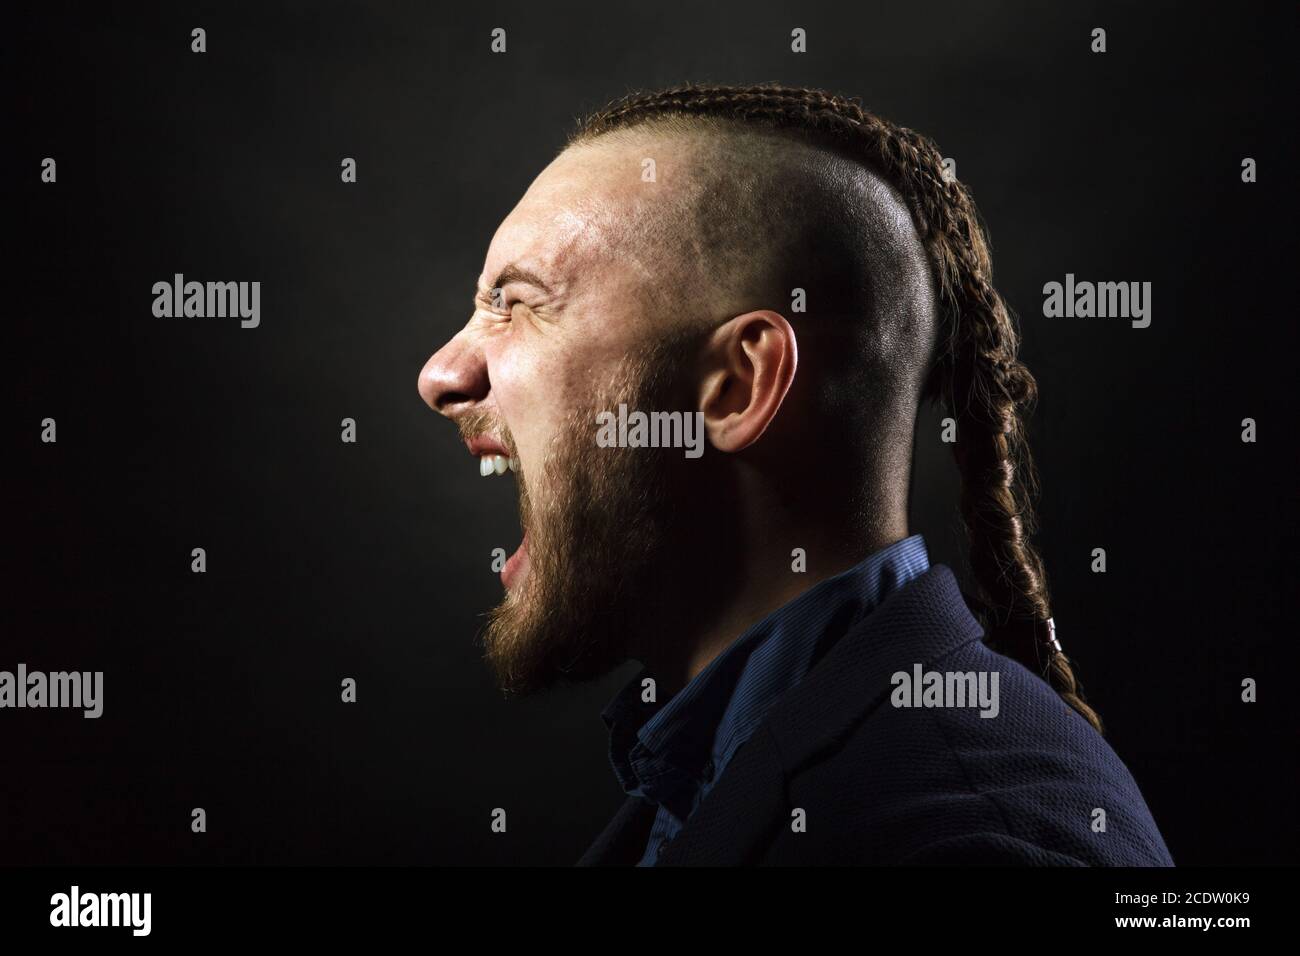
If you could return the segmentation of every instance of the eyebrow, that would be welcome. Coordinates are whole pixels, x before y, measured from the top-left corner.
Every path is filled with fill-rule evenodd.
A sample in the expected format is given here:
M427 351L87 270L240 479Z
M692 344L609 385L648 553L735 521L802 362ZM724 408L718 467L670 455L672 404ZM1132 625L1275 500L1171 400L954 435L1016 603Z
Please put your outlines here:
M476 288L474 297L482 301L490 301L493 290L502 288L511 283L518 282L530 285L549 295L553 292L543 279L535 273L516 264L512 263L504 268L497 276L489 288L480 290Z

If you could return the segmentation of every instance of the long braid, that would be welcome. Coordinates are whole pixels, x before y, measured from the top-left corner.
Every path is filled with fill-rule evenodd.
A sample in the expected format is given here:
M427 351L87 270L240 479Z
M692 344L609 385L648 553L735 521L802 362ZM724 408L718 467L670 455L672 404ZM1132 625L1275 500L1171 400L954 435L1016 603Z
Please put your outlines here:
M1024 423L1037 395L1036 381L1018 357L1019 337L1012 314L992 284L992 265L984 230L970 193L961 182L945 177L942 156L930 139L865 111L856 101L816 90L775 86L736 87L687 85L653 93L627 96L584 120L570 142L578 142L646 122L693 123L713 119L798 132L866 166L891 184L905 200L937 277L942 341L924 389L925 397L941 401L958 423L954 453L962 477L961 512L969 535L972 572L981 592L977 607L984 619L988 642L1046 679L1066 703L1101 731L1101 720L1083 698L1069 662L1056 643L1043 563L1029 539L1035 528L1034 505L1036 481Z

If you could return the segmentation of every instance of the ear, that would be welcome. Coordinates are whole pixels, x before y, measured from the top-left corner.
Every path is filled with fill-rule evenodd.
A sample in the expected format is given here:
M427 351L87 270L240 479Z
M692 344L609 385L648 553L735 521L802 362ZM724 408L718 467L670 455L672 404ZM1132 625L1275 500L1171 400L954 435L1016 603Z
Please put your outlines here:
M793 381L797 363L797 343L793 329L784 317L772 311L762 310L737 316L715 330L704 349L700 405L710 442L720 451L733 454L756 442L775 418Z

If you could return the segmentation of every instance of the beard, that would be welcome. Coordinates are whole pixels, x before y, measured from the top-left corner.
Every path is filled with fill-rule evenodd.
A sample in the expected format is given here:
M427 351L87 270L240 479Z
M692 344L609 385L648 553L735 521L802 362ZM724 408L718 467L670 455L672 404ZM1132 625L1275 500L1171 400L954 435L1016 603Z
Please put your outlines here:
M546 495L534 494L521 470L516 474L528 560L528 573L490 613L482 638L486 660L504 694L518 697L546 689L561 681L587 681L602 676L629 659L629 649L665 621L656 617L671 589L672 557L687 525L687 464L696 469L690 478L700 478L700 462L687 462L680 448L598 447L596 415L625 403L630 410L670 410L676 378L699 338L681 335L624 361L608 387L568 415L549 448L541 473ZM496 418L479 413L461 421L462 432L472 435L495 426L512 454L516 453L512 437Z

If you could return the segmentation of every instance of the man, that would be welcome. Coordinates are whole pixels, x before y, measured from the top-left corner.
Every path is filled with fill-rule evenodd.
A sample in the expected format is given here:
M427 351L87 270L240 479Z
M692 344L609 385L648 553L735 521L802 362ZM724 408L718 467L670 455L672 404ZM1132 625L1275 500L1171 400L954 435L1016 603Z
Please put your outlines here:
M507 694L529 694L563 679L592 679L633 658L646 668L606 709L614 770L629 799L580 862L594 864L978 863L1172 865L1134 780L1104 740L1053 634L1042 563L1030 543L1029 459L1021 416L1036 394L1008 311L992 285L989 255L973 202L928 140L818 90L688 87L626 98L587 120L500 226L487 253L473 318L421 370L421 396L457 424L484 476L511 474L518 480L523 541L501 571L507 593L484 633L487 658ZM933 566L906 522L916 410L924 399L941 400L954 423L981 627L947 567Z

